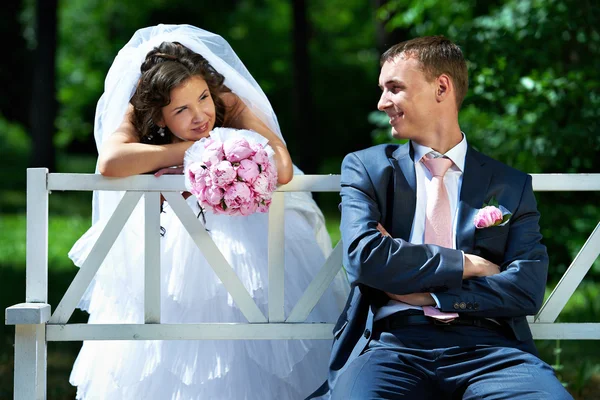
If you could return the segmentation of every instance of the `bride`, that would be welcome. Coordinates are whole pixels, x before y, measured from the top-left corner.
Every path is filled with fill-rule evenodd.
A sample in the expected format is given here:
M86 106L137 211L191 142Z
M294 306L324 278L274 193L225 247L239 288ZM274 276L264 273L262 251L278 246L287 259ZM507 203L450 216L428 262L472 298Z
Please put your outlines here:
M99 153L97 171L108 176L127 176L156 171L156 175L178 172L186 150L216 127L251 129L265 137L274 151L279 183L287 183L294 174L302 174L292 163L272 108L263 92L225 40L219 36L189 25L160 25L139 30L115 58L106 78L105 89L96 109L95 138ZM187 341L85 341L74 365L70 380L77 388L77 399L303 399L326 379L331 343L321 340L191 340ZM161 217L161 323L247 322L167 202L163 203ZM78 306L90 313L89 323L144 323L143 288L144 256L142 223L143 207L137 205ZM308 193L285 193L285 313L290 312L331 251L331 245L322 214ZM268 214L258 213L243 217L204 212L203 224L262 312L266 315L268 286L267 245ZM123 194L115 192L94 192L93 225L68 254L77 266L82 264ZM309 316L309 322L333 322L338 317L348 294L348 284L341 272ZM201 211L193 196L186 200L197 216Z

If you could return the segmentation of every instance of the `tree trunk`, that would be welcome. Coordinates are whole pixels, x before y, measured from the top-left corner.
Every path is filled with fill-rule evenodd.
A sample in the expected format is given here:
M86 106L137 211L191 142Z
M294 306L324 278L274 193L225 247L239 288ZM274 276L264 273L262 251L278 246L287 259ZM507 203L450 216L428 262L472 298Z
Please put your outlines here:
M297 144L293 157L294 163L307 173L317 173L317 162L320 158L319 147L315 145L313 139L319 130L314 124L313 106L311 92L310 65L308 46L308 38L309 24L307 19L306 4L305 0L291 0L293 11L293 66L294 88L293 99L294 121L294 129L292 133Z
M396 28L390 32L385 26L389 20L389 19L383 21L379 19L375 20L376 26L376 44L379 54L383 54L388 49L394 45L409 39L408 34L408 30ZM377 10L386 4L389 0L372 0L374 6Z
M51 171L55 171L55 153L53 145L53 138L55 130L55 120L57 112L57 105L55 95L55 58L57 43L57 14L58 0L36 0L36 36L37 46L35 50L32 92L31 113L31 133L33 145L30 167L46 167Z

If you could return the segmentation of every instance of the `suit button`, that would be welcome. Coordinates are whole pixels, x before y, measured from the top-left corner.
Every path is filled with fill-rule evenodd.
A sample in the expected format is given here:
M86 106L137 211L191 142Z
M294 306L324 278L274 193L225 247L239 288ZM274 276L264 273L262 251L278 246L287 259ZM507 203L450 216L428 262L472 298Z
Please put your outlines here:
M371 333L369 329L366 329L364 332L364 337L368 339L370 337Z
M479 308L479 305L476 301L473 305L473 309L476 310L480 309Z
M466 304L468 310L474 309L473 308L473 304L470 302L468 302L467 305Z
M459 303L455 302L453 305L453 308L458 310L460 307Z
M465 302L461 302L459 307L463 310L466 309L466 304Z

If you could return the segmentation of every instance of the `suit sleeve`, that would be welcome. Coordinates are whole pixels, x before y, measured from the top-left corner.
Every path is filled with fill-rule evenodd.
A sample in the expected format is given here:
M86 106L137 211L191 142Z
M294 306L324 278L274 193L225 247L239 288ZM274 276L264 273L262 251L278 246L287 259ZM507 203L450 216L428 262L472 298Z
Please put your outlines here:
M532 187L531 176L527 176L522 192L518 208L511 218L504 261L501 267L501 273L487 277L480 277L464 280L460 288L451 288L447 291L436 293L443 311L455 311L467 313L472 316L491 317L511 317L533 315L538 312L543 302L548 266L548 256L545 246L541 244L542 237L540 233L539 222L540 217ZM470 303L477 306L469 310L455 310L455 303Z
M414 245L401 239L382 236L376 228L382 214L376 199L376 193L385 193L385 187L375 187L368 170L355 153L347 155L342 164L341 187L341 231L344 249L344 262L351 285L362 284L383 291L399 294L407 294L417 292L428 292L451 289L460 290L463 270L463 256L461 251L430 245Z

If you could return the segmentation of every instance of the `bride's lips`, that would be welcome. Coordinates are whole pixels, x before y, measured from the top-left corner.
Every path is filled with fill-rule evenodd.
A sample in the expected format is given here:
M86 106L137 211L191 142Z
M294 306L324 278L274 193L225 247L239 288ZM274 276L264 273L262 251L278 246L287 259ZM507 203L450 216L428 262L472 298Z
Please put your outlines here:
M208 120L207 122L197 127L192 129L195 132L199 134L202 134L207 132L208 130L209 124Z

